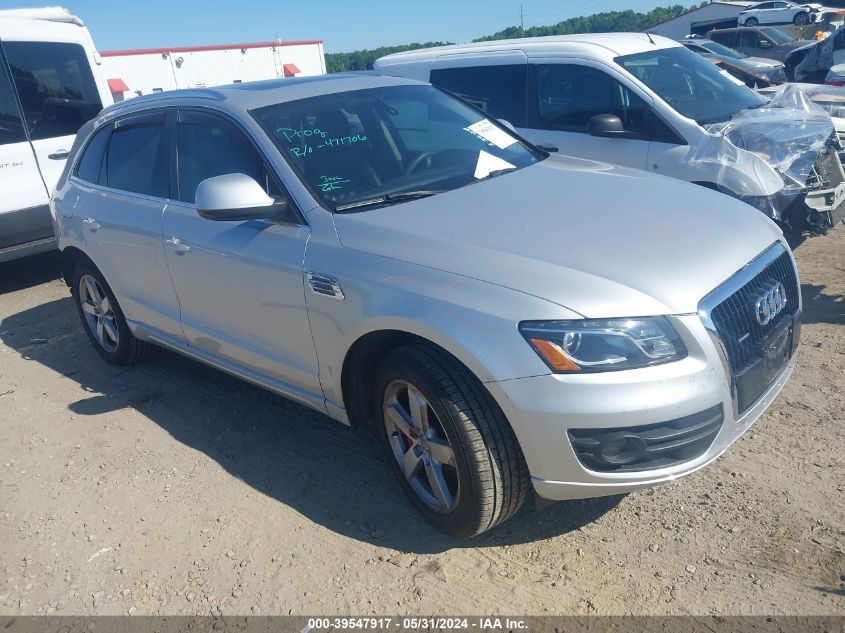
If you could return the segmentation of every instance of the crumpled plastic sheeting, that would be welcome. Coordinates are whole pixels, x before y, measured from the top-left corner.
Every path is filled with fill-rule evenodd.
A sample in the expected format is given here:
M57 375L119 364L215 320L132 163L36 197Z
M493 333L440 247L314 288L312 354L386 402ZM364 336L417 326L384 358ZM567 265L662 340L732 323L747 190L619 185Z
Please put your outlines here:
M818 178L814 166L819 157L833 151L835 156L840 147L829 113L810 98L806 91L787 86L775 94L769 102L758 108L740 111L727 121L704 126L711 137L690 155L690 162L701 170L715 175L715 183L718 189L735 195L777 219L783 219L782 214L796 198L808 189L825 189L827 184Z
M835 86L820 84L814 84L798 83L796 84L788 84L777 91L773 96L777 96L784 90L803 94L802 99L808 99L818 107L827 112L828 116L845 119L845 86ZM794 98L790 96L787 98Z

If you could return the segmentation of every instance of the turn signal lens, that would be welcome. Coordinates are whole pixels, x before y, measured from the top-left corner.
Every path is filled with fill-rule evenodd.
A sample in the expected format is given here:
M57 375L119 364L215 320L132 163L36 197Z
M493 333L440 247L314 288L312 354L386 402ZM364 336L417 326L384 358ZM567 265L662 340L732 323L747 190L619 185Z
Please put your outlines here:
M556 372L564 372L579 371L581 368L567 357L559 346L551 341L535 338L531 338L529 341L535 349Z

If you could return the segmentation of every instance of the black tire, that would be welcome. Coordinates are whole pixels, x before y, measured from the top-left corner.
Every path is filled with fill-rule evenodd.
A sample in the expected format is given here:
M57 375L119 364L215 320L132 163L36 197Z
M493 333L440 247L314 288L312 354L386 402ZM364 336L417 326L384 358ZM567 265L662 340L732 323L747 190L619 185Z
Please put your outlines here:
M753 17L750 17L745 20L743 26L748 27L754 27L758 25L759 23L758 19Z
M441 530L455 537L470 537L486 531L505 521L520 509L529 491L530 477L519 445L505 416L478 379L453 357L436 348L422 344L411 344L394 349L383 358L376 369L375 394L376 428L387 454L389 464L412 503L428 521ZM453 509L436 511L417 493L403 473L391 442L396 441L397 433L391 435L385 423L384 402L391 386L405 381L413 385L426 400L431 412L436 415L435 422L445 435L454 455L452 481L458 485Z
M108 363L121 366L134 364L143 360L150 356L154 348L152 344L139 340L132 335L129 329L124 315L115 296L99 270L88 259L82 259L76 265L72 275L71 290L83 328L92 344L101 357ZM88 323L87 316L83 308L83 301L80 286L86 276L94 278L110 303L113 324L117 330L117 342L112 349L105 347L97 338Z
M796 26L803 26L809 24L810 21L808 12L801 12L796 14L793 18L793 24Z

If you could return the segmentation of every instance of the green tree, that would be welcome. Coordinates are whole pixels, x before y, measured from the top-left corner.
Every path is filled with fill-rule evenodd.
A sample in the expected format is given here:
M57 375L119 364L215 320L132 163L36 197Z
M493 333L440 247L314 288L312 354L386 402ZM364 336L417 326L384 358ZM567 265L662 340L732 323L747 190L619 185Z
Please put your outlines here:
M695 7L686 8L681 5L656 8L646 13L636 12L632 10L604 12L582 17L568 19L553 25L531 27L525 30L524 37L532 37L586 33L615 32L638 32L646 30L660 23L678 16ZM398 52L446 45L449 42L428 42L361 50L345 53L330 53L325 55L327 69L329 73L372 69L374 61L383 56ZM518 26L511 26L499 32L475 39L474 42L516 38L523 36ZM709 3L704 0L700 7Z

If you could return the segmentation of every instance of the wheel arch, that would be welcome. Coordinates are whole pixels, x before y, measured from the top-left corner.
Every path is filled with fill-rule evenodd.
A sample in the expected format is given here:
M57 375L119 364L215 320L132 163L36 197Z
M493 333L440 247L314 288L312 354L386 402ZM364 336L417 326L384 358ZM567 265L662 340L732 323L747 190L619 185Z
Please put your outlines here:
M60 266L63 279L68 287L72 287L72 274L79 261L87 261L100 270L89 256L82 250L74 246L68 246L60 251Z
M394 329L376 329L359 336L349 348L344 356L341 372L341 393L349 422L351 426L359 426L366 423L371 419L373 402L371 397L376 367L381 359L390 351L404 345L415 344L433 348L452 357L483 385L484 381L479 375L480 366L471 359L461 358L448 349L427 337L406 330ZM491 399L495 402L493 395L485 388Z

